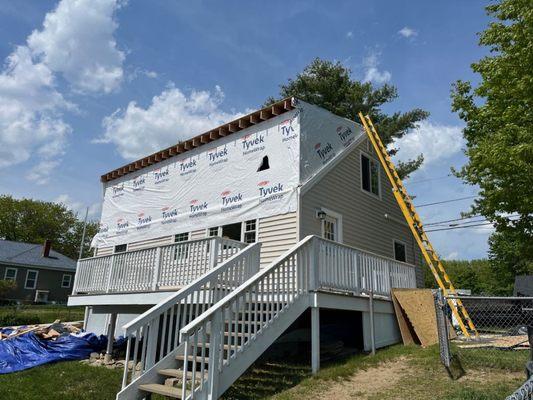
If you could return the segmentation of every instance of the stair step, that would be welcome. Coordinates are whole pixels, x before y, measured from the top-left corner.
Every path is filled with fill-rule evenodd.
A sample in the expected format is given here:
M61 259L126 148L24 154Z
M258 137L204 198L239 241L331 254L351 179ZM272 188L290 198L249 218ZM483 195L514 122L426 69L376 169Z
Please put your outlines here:
M188 361L192 361L195 359L197 363L202 363L202 357L200 356L195 356L189 355L188 357ZM181 361L185 361L185 356L183 355L178 355L177 357L176 355L176 360ZM203 363L208 363L209 356L205 356L204 360L205 362Z
M182 389L180 388L172 387L160 384L143 384L139 386L139 389L146 392L158 394L160 395L178 399L182 399ZM191 394L187 390L187 395Z
M158 374L169 377L180 378L180 380L183 376L183 370L179 369L160 369L162 370L158 370ZM197 371L195 375L195 380L200 382L201 378L201 373ZM191 380L192 378L192 371L188 371L187 374L187 380ZM204 374L207 378L207 371L206 370Z
M224 350L233 349L236 347L238 349L242 348L241 347L241 346L230 345L228 344L224 344L223 346ZM210 343L204 343L206 344L200 343L198 343L197 347L200 348L201 348L205 346L206 348L210 348Z

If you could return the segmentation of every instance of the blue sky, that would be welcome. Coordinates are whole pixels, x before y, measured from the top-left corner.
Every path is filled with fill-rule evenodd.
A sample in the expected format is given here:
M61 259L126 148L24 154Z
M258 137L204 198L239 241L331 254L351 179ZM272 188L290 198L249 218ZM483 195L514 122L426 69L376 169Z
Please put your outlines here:
M188 137L261 105L266 98L277 93L279 85L300 71L315 57L341 61L352 69L355 78L379 85L387 82L398 87L399 99L385 107L388 112L405 111L418 106L432 113L430 118L398 144L401 159L424 152L427 163L405 183L419 204L468 196L476 193L476 188L463 185L456 178L448 177L450 166L461 166L465 160L462 152L461 121L450 110L450 86L457 79L477 80L470 70L470 64L486 54L486 50L477 46L477 33L483 30L488 21L484 11L485 2L293 1L249 2L246 8L240 1L128 1L101 0L23 1L0 1L0 58L4 61L0 73L0 193L62 202L78 211L89 205L93 218L98 217L101 194L100 175L130 160ZM431 233L434 245L445 258L470 258L485 257L490 226ZM461 211L468 210L471 199L419 209L423 219L428 222L458 218Z

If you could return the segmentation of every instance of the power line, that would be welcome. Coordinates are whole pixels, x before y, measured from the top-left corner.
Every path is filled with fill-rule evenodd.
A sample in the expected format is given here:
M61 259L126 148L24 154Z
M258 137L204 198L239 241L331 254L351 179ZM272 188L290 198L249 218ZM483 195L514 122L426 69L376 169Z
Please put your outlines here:
M429 178L425 179L417 180L411 182L407 180L406 183L409 186L421 183L423 183L431 181L440 180L452 177L454 177L455 176L451 174L447 174L447 175L439 177Z
M430 226L441 225L445 223L452 222L461 221L478 217L481 217L481 219L472 220L468 221L464 221L463 223L471 223L476 222L489 221L484 217L483 217L479 214L475 214L475 215L453 219L440 221L430 222L423 225L428 226ZM502 215L502 217L507 219L520 216L520 214L510 214L510 215L503 217ZM453 226L456 224L449 224L449 226Z
M462 220L469 219L480 216L479 214L478 214L467 217L463 217L454 219L439 221L430 222L423 224L426 226L440 225L440 224L444 223L460 221Z
M431 229L426 231L427 233L432 232L442 231L458 229L471 228L469 227L488 226L493 224L489 221L485 221L487 222L473 224L469 224L465 223L464 225L452 226L435 229ZM515 221L517 220L508 219L511 221Z
M473 227L482 226L487 226L493 224L490 222L486 222L482 223L469 225L458 226L441 228L437 229L428 230L426 231L427 233L431 232L444 231L448 230L461 229Z
M419 205L415 205L415 207L419 208L433 205L437 205L442 204L459 201L469 199L476 198L479 196L477 195L473 195L475 196L470 196L459 198L436 202L423 204Z

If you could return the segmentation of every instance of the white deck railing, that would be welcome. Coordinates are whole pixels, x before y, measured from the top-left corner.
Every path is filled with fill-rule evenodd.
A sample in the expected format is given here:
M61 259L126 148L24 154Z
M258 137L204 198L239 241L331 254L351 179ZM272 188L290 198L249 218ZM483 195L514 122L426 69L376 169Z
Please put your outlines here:
M218 398L249 365L274 341L276 337L310 305L309 293L321 290L330 290L360 294L371 290L378 295L389 296L391 287L410 288L416 287L414 266L314 236L308 236L279 258L180 330L184 348L184 362L182 368L182 382L189 382L182 386L181 398L185 400L192 399ZM286 326L274 328L284 320ZM209 347L209 355L204 351Z
M317 284L319 289L326 290L334 290L355 293L355 294L368 293L372 290L376 295L389 296L391 288L416 288L416 273L413 265L398 261L366 251L323 239L319 239L316 244L318 263L318 272Z
M223 262L218 266L162 302L156 305L124 326L127 347L122 387L125 388L128 383L140 375L177 348L180 343L179 333L181 329L244 282L257 273L259 269L260 243L255 243L249 245L243 250ZM139 365L138 369L128 370L128 364Z
M73 294L79 294L83 293L92 294L137 292L145 292L169 289L175 289L186 285L213 268L245 247L245 243L218 237L207 238L183 242L103 256L92 257L79 260L74 285Z

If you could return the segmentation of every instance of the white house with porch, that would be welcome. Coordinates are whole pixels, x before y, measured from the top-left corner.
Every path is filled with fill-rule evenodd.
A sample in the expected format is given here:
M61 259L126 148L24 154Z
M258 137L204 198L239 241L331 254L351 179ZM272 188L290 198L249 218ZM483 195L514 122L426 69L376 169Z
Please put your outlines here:
M320 310L349 310L360 319L363 348L382 347L400 341L390 296L391 287L414 287L422 282L419 251L392 193L390 185L360 125L296 98L288 98L103 175L103 207L100 231L94 239L95 257L80 260L69 305L87 306L86 325L88 331L127 336L127 361L138 368L124 370L123 388L117 399L147 398L152 392L175 398L218 398L282 333L305 312L311 308L313 371L319 368ZM374 293L372 319L368 295Z

